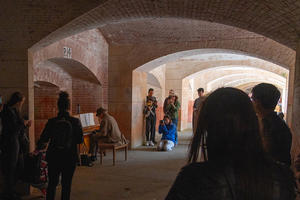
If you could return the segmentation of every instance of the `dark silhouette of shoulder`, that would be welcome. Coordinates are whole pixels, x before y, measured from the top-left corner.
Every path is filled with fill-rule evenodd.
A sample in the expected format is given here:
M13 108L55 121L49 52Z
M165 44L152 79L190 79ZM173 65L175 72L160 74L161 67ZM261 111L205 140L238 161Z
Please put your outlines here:
M234 170L229 166L227 167L223 165L218 165L215 163L204 162L206 163L193 163L186 166L182 168L166 198L166 200L192 200L196 199L209 200L216 199L228 200L232 200L232 188L240 188L236 184L236 179L234 174ZM270 169L272 173L272 180L262 180L260 181L271 182L274 186L273 190L275 195L273 199L280 200L291 200L295 198L295 192L294 188L295 184L293 176L293 172L285 165L274 163L272 162Z

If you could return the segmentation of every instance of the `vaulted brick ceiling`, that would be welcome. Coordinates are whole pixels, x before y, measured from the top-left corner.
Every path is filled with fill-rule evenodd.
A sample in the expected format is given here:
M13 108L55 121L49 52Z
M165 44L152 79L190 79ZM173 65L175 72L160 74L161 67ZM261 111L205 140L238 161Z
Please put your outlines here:
M124 23L110 24L104 26L99 29L110 43L121 44L153 43L186 42L190 42L206 40L230 40L239 39L260 38L264 38L262 35L256 34L242 29L216 23L209 22L200 20L192 20L168 18L164 18L160 19L144 19L133 21L129 21Z
M156 19L165 18L186 19L201 20L234 26L260 34L273 39L291 48L295 49L299 38L300 28L300 1L298 0L243 0L227 0L225 1L215 0L128 0L109 0L101 4L96 8L85 14L77 18L65 26L56 31L38 45L44 45L48 43L62 38L88 29L105 26L107 24L115 23L117 24L132 21L145 20L145 18ZM169 24L170 32L176 30L177 24ZM172 38L171 34L168 38Z

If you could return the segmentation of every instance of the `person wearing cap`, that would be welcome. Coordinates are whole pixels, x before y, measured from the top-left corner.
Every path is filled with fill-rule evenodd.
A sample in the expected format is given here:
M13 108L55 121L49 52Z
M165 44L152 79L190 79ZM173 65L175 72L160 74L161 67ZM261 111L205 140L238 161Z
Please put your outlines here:
M170 97L166 108L166 115L169 115L171 117L172 123L176 126L175 141L175 145L179 144L178 143L178 134L177 132L179 112L181 105L178 99L178 96L174 95Z
M170 90L169 91L169 95L164 101L163 108L164 114L167 114L167 106L170 98L175 95L174 90L172 89Z
M123 144L127 143L127 142L125 138L122 134L120 130L117 122L114 117L113 117L107 113L107 111L103 108L101 107L97 109L96 116L97 116L100 123L100 128L91 136L90 145L90 152L92 156L92 160L94 161L96 160L97 150L97 146L99 142L102 143L106 143Z

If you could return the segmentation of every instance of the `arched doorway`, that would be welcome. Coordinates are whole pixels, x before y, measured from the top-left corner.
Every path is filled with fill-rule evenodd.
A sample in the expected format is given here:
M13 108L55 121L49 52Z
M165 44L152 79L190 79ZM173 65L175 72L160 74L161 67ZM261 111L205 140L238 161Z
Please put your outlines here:
M243 84L255 82L268 82L278 86L281 91L284 98L284 110L287 111L287 104L288 82L289 70L284 67L266 60L262 59L257 56L246 54L248 53L224 49L199 49L179 52L158 58L147 63L133 70L132 81L132 127L133 135L137 142L142 140L143 126L143 116L141 111L144 105L145 97L150 85L145 84L149 78L149 74L155 77L160 84L162 89L158 89L159 108L162 107L163 102L167 95L169 90L173 89L178 96L181 103L181 108L179 116L179 130L191 128L191 117L193 101L197 96L196 89L202 86L206 91L210 92L220 87L238 87ZM162 109L159 109L158 116L163 116Z
M81 63L73 59L59 58L51 58L36 65L34 68L35 92L34 90L35 102L35 138L38 139L44 126L48 119L55 116L58 112L56 103L58 98L59 91L66 91L69 93L71 101L71 107L70 114L77 114L95 112L97 108L103 105L102 87L99 81L89 69Z

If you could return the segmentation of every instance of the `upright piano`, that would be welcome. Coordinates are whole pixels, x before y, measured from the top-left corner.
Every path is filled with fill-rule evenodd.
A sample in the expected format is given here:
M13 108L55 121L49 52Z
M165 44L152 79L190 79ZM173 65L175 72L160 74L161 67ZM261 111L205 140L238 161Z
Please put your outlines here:
M75 115L73 116L80 119L83 128L84 142L83 144L79 145L79 152L82 153L88 153L90 144L90 136L92 132L98 130L100 126L98 120L98 116L97 118L96 113L86 113L82 114Z

